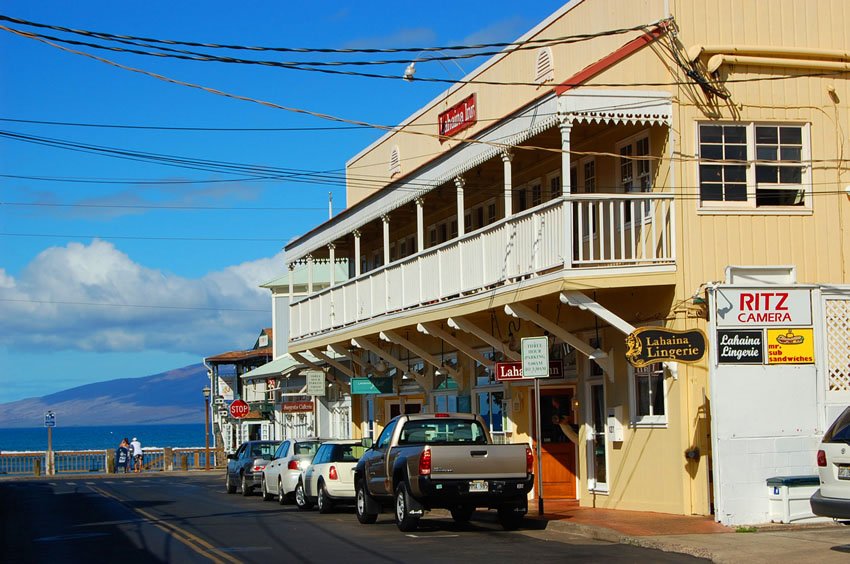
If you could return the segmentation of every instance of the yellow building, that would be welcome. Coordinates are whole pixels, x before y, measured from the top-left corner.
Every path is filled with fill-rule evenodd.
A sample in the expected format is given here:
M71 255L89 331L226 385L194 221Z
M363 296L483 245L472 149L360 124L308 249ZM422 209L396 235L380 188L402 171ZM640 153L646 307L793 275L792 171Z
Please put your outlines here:
M767 494L758 476L736 479L735 457L723 470L730 487L720 484L713 450L712 417L718 407L710 389L723 366L716 355L718 296L725 284L806 285L817 299L831 299L834 322L825 323L820 302L810 323L820 351L837 342L835 351L815 355L819 367L850 383L848 324L850 318L847 171L848 89L850 4L842 1L748 0L575 0L558 11L347 162L347 209L286 246L289 268L316 260L349 260L349 276L291 303L289 351L323 355L329 350L349 356L355 434L371 435L398 412L455 410L481 413L499 441L537 443L540 422L543 499L578 499L583 506L717 516L723 522L767 520ZM709 350L697 363L659 362L635 369L626 359L626 337L638 328L700 329L709 339ZM814 398L815 427L799 431L795 454L761 466L759 473L799 473L832 404L849 399L821 377ZM547 337L554 374L541 381L539 410L531 381L515 379L522 337ZM744 481L750 489L742 508L714 513L718 499L733 500ZM742 413L727 393L723 407Z

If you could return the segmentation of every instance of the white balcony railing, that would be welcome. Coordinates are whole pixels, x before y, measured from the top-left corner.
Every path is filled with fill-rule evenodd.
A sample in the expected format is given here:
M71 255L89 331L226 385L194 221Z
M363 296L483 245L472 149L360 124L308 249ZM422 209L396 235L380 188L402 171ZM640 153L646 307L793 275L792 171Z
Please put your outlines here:
M551 201L456 239L400 260L296 301L290 307L290 339L295 340L369 320L394 312L434 303L512 283L520 279L559 269L604 268L675 264L675 209L672 195L648 194L576 194L567 199ZM567 233L566 224L572 219L571 234Z

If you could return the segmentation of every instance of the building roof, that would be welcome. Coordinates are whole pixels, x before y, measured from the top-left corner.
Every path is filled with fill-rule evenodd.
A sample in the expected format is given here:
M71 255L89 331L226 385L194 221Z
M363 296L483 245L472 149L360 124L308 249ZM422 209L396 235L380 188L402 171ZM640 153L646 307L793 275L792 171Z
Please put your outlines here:
M266 328L261 331L259 336L251 349L224 352L213 356L207 357L204 361L218 364L237 363L244 361L265 357L271 357L273 354L272 348L273 338L273 332L272 328ZM267 337L265 346L260 346L261 337Z

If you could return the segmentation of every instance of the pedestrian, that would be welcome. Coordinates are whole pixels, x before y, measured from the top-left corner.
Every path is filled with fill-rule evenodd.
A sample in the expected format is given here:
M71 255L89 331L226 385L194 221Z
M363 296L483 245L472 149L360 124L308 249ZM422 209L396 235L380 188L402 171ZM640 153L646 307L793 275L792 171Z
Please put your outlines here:
M130 458L131 458L128 439L124 438L121 442L116 450L115 459L115 463L116 473L120 472L127 473L130 465Z
M135 473L141 473L142 469L143 457L143 453L142 446L137 437L133 437L131 444L133 458L134 464L133 469Z

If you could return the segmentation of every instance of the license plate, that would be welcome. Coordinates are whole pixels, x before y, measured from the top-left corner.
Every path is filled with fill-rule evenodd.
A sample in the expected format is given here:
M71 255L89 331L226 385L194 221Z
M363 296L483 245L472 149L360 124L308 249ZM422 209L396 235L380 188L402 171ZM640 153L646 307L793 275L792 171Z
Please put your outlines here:
M489 492L489 485L487 481L483 480L469 481L469 492Z
M850 480L850 465L839 465L838 468L838 478L845 480Z

